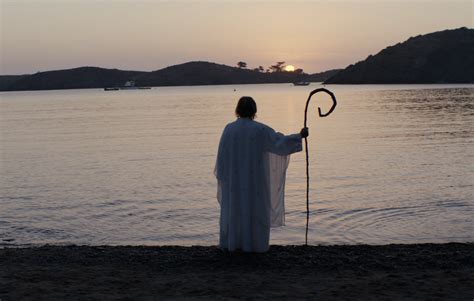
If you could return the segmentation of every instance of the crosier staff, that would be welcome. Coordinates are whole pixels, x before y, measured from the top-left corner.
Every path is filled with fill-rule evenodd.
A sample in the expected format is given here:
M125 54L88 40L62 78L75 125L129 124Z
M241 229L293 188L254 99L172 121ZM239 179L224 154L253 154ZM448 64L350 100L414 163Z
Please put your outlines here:
M318 107L318 112L320 117L326 117L331 114L334 110L337 104L336 98L332 92L324 88L320 88L314 90L310 93L306 103L304 115L304 128L307 128L307 116L308 106L312 96L319 92L324 92L330 95L333 101L332 107L330 109L327 113L322 113L321 108ZM309 244L308 243L308 238L309 216L309 159L307 137L304 137L306 154L306 180L307 184L306 193L306 209L307 207L306 216L306 226L305 241L305 245Z

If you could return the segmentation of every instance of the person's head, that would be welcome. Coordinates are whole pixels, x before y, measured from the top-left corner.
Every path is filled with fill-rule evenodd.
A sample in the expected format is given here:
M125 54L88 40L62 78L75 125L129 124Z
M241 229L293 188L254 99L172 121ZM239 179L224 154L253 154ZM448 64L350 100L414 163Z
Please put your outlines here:
M248 118L252 120L254 119L257 111L257 107L256 103L252 97L246 96L242 96L239 100L237 105L235 111L236 116L240 118Z

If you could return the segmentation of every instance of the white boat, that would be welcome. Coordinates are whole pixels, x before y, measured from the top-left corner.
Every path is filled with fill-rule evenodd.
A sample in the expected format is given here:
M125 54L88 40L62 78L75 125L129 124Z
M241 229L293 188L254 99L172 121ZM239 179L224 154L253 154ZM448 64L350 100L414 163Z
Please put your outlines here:
M294 82L292 83L296 86L307 86L311 83L309 82L303 81L297 81L299 82Z
M104 88L105 91L109 91L124 90L129 90L146 89L151 89L151 87L139 87L135 86L135 82L133 81L128 81L123 85L125 86L117 87L108 87Z
M105 91L109 91L126 90L130 90L147 89L151 89L151 87L139 87L135 86L135 82L133 81L127 81L123 86L117 87L108 87L104 88Z
M135 82L133 81L127 81L124 85L123 87L118 87L122 90L128 90L145 89L151 89L151 87L139 87L135 86Z

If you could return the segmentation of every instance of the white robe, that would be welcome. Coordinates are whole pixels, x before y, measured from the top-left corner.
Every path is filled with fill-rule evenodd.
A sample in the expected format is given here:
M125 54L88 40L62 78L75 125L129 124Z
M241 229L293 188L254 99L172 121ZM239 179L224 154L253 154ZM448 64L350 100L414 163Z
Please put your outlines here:
M248 252L266 252L269 247L270 227L276 227L284 225L285 220L284 195L286 172L289 162L289 155L302 150L301 135L297 134L286 136L261 123L245 118L238 118L237 120L227 125L224 130L220 141L216 165L214 173L218 181L218 189L217 198L221 206L220 223L220 247L232 251L239 249Z

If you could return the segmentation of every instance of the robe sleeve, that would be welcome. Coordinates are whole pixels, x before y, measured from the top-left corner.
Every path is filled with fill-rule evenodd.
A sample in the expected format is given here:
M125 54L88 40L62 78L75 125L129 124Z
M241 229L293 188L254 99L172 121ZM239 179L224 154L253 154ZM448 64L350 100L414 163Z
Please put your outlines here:
M226 127L223 132L219 143L218 152L215 166L214 170L214 174L217 179L218 183L217 188L217 194L216 196L219 203L220 204L221 204L222 196L222 191L225 179L226 174L225 170L226 166L225 162L223 162L225 155L226 150L225 145L225 141L227 137L226 133L227 127Z
M286 171L289 164L290 156L284 156L276 155L271 153L267 153L268 157L269 171L268 180L269 184L270 200L270 204L271 208L270 217L271 227L277 227L285 225L285 205L284 201L285 189Z
M225 148L225 141L227 137L226 133L227 127L226 127L223 132L220 139L218 150L214 172L215 177L219 180L223 180L225 175L225 170L224 170L226 165L223 161L225 156L226 149Z
M271 215L270 213L271 223L271 227L277 227L285 225L285 212L284 199L285 189L286 171L288 167L290 159L290 154L301 151L302 149L302 138L300 134L295 134L286 136L280 133L275 132L272 128L266 128L266 148L268 159L268 179L270 195Z
M282 156L290 155L291 154L302 150L302 138L300 134L294 134L285 136L281 133L277 132L270 128L266 128L266 150L271 153Z

